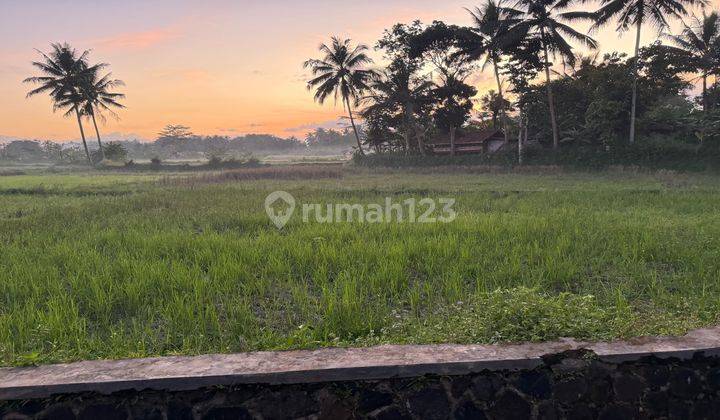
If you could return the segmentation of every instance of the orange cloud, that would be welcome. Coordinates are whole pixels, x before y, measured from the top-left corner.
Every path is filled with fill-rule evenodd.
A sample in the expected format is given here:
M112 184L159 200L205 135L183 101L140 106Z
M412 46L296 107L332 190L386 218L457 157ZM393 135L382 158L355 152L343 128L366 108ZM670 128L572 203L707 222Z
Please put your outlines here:
M178 30L167 28L161 28L152 30L121 34L111 37L100 39L93 42L97 46L104 49L110 49L114 50L121 49L142 49L163 43L170 40L177 39L180 35Z

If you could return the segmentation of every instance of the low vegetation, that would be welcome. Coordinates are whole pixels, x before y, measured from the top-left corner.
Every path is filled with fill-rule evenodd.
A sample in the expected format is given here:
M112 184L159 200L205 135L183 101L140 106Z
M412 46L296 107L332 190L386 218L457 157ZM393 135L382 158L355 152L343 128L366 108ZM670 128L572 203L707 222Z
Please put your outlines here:
M338 167L310 170L301 167L280 170L295 174L296 179L256 179L243 175L204 175L195 183L182 174L176 184L166 175L21 175L0 177L0 270L4 277L0 303L0 365L19 365L85 359L402 343L481 343L549 340L567 336L582 339L606 339L654 334L679 334L691 328L716 324L720 315L720 217L720 185L717 175L621 171L578 173L550 171L527 174L498 171L484 175L476 168L472 175L461 168L430 168L408 171L344 168L345 174L336 177ZM268 219L262 206L268 193L280 189L293 193L299 203L383 203L385 198L455 197L458 220L449 224L336 224L302 223L297 217L280 231Z

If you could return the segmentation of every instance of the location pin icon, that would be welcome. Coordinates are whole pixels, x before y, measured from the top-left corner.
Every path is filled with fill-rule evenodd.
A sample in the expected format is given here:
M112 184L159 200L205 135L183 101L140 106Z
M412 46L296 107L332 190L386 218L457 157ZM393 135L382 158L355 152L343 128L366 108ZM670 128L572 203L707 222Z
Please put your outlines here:
M265 202L265 209L268 216L278 229L282 229L287 224L294 212L296 205L296 201L292 195L284 191L275 191L267 196Z

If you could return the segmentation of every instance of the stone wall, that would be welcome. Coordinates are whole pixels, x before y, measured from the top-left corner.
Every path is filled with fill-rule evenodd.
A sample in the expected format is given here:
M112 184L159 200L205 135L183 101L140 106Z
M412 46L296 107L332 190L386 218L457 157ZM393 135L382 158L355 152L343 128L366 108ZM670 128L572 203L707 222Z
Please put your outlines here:
M2 419L48 418L55 419L249 419L309 418L330 419L368 418L383 419L420 418L495 419L544 419L567 418L576 419L677 418L720 418L720 358L699 352L684 359L649 356L623 362L604 361L591 351L575 350L552 356L545 356L537 367L517 370L486 370L470 374L449 376L428 375L404 378L269 385L265 384L245 384L180 391L146 390L121 391L107 395L92 393L57 395L42 399L0 402Z

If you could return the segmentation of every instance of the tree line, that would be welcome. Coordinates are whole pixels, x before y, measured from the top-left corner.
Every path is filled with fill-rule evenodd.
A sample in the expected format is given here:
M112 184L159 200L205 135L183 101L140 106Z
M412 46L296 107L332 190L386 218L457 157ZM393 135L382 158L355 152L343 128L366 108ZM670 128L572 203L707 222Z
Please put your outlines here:
M149 159L164 160L230 160L253 155L291 154L304 152L338 154L350 151L355 141L351 128L329 129L320 127L310 131L301 139L294 136L284 138L269 134L250 134L232 137L228 136L206 136L194 134L188 126L171 124L159 132L154 142L148 142L135 140L103 142L101 156L99 147L89 150L92 162L97 162L104 159L114 162L124 162L128 160L145 160ZM19 162L46 162L58 164L77 164L87 161L83 145L75 143L62 143L50 141L24 140L14 140L0 146L0 160Z
M306 61L304 65L312 73L306 85L320 104L331 98L342 103L354 128L357 114L364 119L364 130L355 130L357 152L362 155L366 147L376 151L395 150L425 154L429 139L440 136L448 137L454 155L457 132L472 130L476 123L470 120L476 101L477 89L468 82L470 76L490 70L497 88L481 98L481 107L492 116L492 125L504 130L506 142L515 138L519 145L533 141L555 151L563 145L588 143L605 148L636 145L636 133L675 133L701 142L720 137L716 75L720 72L720 32L717 12L706 13L703 0L602 0L597 11L577 10L578 0L518 0L509 6L501 0L488 0L479 7L468 11L473 25L459 26L437 21L425 26L420 21L392 26L374 45L388 65L378 69L369 55L370 47L337 37L319 47L322 57ZM635 31L634 57L614 52L600 57L596 52L600 45L591 35L598 29L614 23L618 32ZM642 31L648 28L662 34L663 41L643 47L640 43ZM697 101L685 93L695 80L702 82L702 93ZM682 31L677 35L665 34L673 20L682 23ZM591 30L584 34L572 26L577 22L588 22ZM703 6L703 17L690 16L695 6ZM574 45L582 45L591 55L579 55ZM691 75L696 79L681 78L682 73Z

